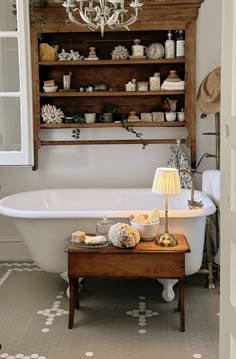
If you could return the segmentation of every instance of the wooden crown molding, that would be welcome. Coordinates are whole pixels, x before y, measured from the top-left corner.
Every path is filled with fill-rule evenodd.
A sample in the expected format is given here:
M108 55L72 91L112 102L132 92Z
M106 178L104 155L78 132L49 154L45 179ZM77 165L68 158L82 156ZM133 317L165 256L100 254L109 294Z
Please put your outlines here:
M185 20L193 21L197 19L199 13L199 9L204 0L144 0L144 5L140 14L137 24L141 25L142 27L146 24L150 22L181 21ZM68 20L65 9L62 4L52 3L47 8L43 8L38 5L34 5L33 10L31 16L31 22L34 23L46 22L47 23L64 23ZM134 24L131 28L136 30L137 25ZM78 30L78 26L73 24L73 27Z

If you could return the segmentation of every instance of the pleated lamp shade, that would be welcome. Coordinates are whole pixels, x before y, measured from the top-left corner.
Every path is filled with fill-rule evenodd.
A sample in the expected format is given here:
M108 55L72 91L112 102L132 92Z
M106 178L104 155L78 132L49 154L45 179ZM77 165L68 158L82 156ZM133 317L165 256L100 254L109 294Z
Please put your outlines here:
M174 168L157 168L156 171L152 187L152 192L162 194L177 194L181 193L180 176L179 178L178 170Z

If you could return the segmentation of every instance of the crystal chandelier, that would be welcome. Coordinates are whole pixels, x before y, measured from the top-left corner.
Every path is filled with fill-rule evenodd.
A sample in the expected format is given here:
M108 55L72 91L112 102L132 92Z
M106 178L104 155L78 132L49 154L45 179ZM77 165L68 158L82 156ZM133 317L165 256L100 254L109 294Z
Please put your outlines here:
M129 5L131 7L128 9L125 8L125 0L65 0L62 5L65 7L70 21L81 26L88 26L88 28L92 30L96 30L100 28L101 32L101 35L103 38L105 27L108 26L112 29L120 28L125 27L128 31L130 25L137 21L139 11L143 5L143 1L142 3L141 0L132 0ZM73 16L79 14L81 19L77 20L75 16ZM127 20L126 16L131 16Z

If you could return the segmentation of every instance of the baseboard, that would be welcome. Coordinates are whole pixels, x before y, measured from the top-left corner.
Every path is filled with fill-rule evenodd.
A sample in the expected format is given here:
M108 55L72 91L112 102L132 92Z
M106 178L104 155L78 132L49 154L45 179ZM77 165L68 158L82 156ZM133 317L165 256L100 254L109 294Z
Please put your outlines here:
M22 239L18 237L8 236L0 236L0 261L25 261L32 260L32 258L27 249Z

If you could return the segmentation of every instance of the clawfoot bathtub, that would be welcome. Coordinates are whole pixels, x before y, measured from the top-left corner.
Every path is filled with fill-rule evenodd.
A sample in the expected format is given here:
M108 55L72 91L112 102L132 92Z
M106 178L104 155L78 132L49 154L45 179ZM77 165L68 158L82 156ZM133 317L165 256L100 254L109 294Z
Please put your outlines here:
M38 266L46 271L61 273L67 271L67 257L64 251L67 239L72 232L79 229L91 234L95 233L96 221L105 215L118 221L129 223L129 215L134 214L145 213L150 214L153 208L158 208L161 214L160 233L164 232L164 196L152 193L150 189L94 188L83 188L79 189L51 189L25 192L11 195L0 200L0 215L12 217L16 227L31 254L34 261ZM195 200L203 202L203 209L189 210L187 202L190 198L190 191L183 189L180 195L169 196L169 232L182 234L186 235L192 252L187 254L185 267L186 275L190 275L197 272L200 268L202 261L206 216L215 212L215 206L209 197L200 191L195 191L194 196ZM172 288L175 283L168 280L164 284L163 296L166 301L172 301L175 295Z

